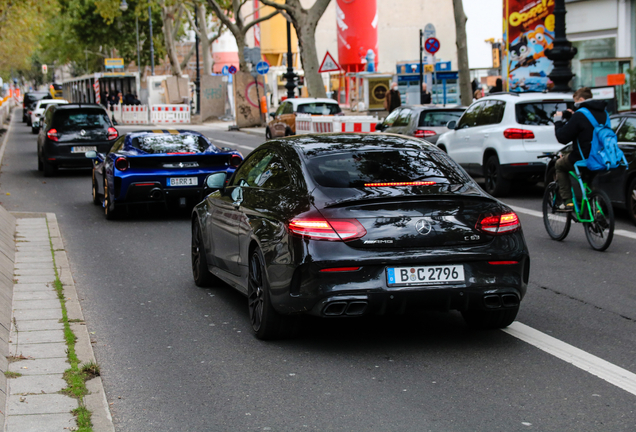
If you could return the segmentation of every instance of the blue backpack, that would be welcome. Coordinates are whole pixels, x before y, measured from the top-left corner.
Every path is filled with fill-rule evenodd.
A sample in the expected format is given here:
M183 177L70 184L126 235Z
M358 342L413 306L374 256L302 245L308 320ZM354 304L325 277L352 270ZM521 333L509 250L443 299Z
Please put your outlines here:
M609 114L607 114L607 119L605 124L599 124L590 111L586 108L581 108L577 111L585 115L592 125L594 129L590 152L586 162L587 168L591 171L597 171L615 169L622 165L627 166L628 164L622 151L618 146L617 136L611 128ZM579 144L579 149L581 156L585 159L583 155Z

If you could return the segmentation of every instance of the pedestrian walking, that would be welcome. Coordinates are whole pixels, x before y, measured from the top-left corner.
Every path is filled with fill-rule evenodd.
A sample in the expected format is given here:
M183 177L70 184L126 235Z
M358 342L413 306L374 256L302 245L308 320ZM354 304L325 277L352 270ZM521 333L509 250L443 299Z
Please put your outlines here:
M401 98L400 94L398 90L398 85L395 81L391 84L391 88L389 92L387 92L384 103L384 107L390 113L401 105Z
M422 82L421 98L420 100L421 104L431 104L432 102L432 98L431 93L427 91L427 84Z

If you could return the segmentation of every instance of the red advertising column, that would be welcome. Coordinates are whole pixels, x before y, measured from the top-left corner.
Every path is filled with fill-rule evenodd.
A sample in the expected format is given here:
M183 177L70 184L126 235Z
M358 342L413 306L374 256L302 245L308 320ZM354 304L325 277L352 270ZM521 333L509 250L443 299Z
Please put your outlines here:
M365 64L362 59L366 59L369 49L375 54L375 70L377 70L378 58L378 34L377 30L378 22L377 0L336 0L336 12L338 39L338 61L346 72L355 72L365 70Z

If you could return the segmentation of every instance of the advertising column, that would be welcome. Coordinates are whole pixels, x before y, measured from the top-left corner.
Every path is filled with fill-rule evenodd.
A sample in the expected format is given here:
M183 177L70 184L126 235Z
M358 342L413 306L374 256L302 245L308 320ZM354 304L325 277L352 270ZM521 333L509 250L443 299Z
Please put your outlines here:
M336 7L337 30L338 36L338 61L346 72L358 72L366 69L365 63L369 60L375 64L373 70L377 70L378 58L378 12L376 0L337 0Z
M543 91L550 88L552 84L548 77L554 64L545 56L545 50L553 48L555 19L554 12L554 0L504 0L503 7L504 29L504 61L503 68L504 88L513 92L536 91Z

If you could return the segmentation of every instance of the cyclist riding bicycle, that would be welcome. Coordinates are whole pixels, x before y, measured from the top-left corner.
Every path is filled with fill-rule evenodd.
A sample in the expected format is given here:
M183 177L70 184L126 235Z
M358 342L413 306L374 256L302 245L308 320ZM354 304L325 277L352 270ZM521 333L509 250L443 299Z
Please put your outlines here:
M554 120L556 139L563 144L574 143L574 148L572 152L558 160L555 165L557 181L559 186L559 193L563 202L558 208L564 211L573 211L574 207L572 198L571 184L569 172L574 170L574 163L580 160L588 158L590 152L594 129L591 123L582 112L569 110L555 113ZM607 121L606 101L594 100L590 87L584 87L577 90L573 96L576 108L587 108L600 125Z

